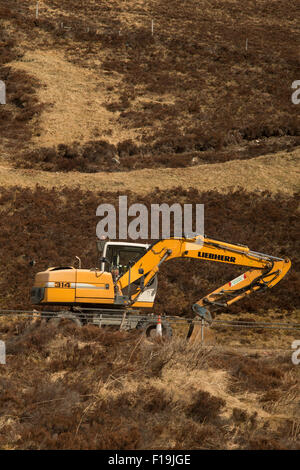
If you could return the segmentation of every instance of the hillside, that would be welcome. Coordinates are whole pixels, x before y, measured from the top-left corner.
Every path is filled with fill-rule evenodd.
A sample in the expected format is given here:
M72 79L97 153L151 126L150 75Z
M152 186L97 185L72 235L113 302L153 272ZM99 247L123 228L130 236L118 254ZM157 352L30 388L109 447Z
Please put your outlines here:
M58 1L41 1L37 20L32 2L26 0L20 5L13 0L0 0L0 11L3 27L0 40L2 50L0 76L7 83L8 105L0 108L2 158L29 167L53 170L100 171L104 169L189 166L192 162L211 163L250 158L299 146L299 110L291 101L292 83L297 78L298 63L294 45L300 40L297 22L297 2L278 0L271 2L264 0L236 2L222 1L171 0L167 5L161 0L146 2L123 1L106 4L92 0L82 2L66 0ZM117 165L111 161L115 155L119 161ZM154 23L153 36L151 29L152 19Z
M0 365L0 449L300 449L300 366L292 363L292 342L300 338L297 330L255 328L255 322L300 323L300 251L299 247L300 135L299 105L292 104L292 83L299 78L299 6L297 0L110 0L39 0L38 15L33 0L0 0L0 80L6 84L6 105L0 105L0 309L31 309L30 293L35 273L53 265L71 265L79 255L84 269L99 265L96 249L96 209L101 202L117 205L119 195L128 195L128 204L144 203L149 210L151 203L205 204L205 234L216 239L248 245L250 249L293 261L288 275L272 289L251 295L223 311L218 319L253 322L253 328L214 325L205 329L205 344L185 342L183 329L175 325L172 340L146 339L139 331L128 332L85 326L81 328L66 320L60 323L0 316L0 341L6 341L6 365ZM190 259L169 261L160 268L158 293L153 313L191 318L191 304L242 272L239 267Z

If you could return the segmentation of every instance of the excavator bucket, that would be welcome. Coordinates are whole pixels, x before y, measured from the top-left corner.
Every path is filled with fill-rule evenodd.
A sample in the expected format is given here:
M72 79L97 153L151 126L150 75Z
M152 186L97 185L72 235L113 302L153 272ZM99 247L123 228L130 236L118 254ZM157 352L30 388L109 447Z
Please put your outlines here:
M203 327L201 324L193 322L190 326L189 331L187 337L190 343L201 342L203 341Z
M215 336L213 331L210 327L208 323L206 322L193 321L190 326L187 337L187 340L191 343L198 343L205 344L205 345L214 343Z

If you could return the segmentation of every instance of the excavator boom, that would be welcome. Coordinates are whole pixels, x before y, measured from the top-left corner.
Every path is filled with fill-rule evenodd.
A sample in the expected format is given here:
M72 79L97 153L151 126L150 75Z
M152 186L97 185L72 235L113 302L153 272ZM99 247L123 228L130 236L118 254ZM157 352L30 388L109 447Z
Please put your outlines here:
M252 292L273 287L284 277L292 265L289 259L283 259L250 250L246 245L236 245L200 236L189 239L177 238L164 239L154 243L142 257L122 276L117 280L117 287L120 293L132 283L141 278L140 288L130 297L128 305L132 305L137 298L149 284L158 271L161 264L166 261L176 258L193 258L201 260L250 267L245 273L222 286L198 301L193 306L193 311L201 317L211 322L211 313L222 307L226 308L236 301L248 295Z

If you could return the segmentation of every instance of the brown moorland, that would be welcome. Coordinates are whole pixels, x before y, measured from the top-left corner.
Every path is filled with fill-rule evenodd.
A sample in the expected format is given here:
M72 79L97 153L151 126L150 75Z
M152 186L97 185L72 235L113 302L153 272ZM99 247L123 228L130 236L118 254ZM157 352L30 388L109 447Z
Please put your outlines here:
M7 365L1 366L0 387L0 445L2 449L215 449L299 449L299 367L292 364L289 352L273 351L266 356L258 352L233 351L225 345L214 348L188 344L177 338L164 343L148 341L138 334L105 330L90 326L79 327L67 321L57 329L52 323L4 320L0 319L0 333L7 346Z
M292 1L244 1L242 9L236 2L214 0L181 2L177 0L141 2L112 2L108 5L92 0L82 2L66 0L40 2L40 14L37 21L32 1L24 0L21 5L13 0L0 0L0 13L4 27L1 38L1 73L8 86L8 106L0 108L4 141L3 154L6 159L39 169L94 171L106 168L106 157L113 148L124 169L158 166L179 167L190 165L193 161L211 163L239 158L244 159L299 146L299 113L291 98L293 81L297 78L298 64L295 46L299 40L296 3ZM153 36L150 31L152 18L155 25Z

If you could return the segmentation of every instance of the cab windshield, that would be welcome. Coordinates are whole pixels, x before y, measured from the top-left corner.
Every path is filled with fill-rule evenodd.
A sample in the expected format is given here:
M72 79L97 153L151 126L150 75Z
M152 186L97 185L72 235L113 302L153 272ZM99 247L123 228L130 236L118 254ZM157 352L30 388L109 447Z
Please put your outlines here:
M109 261L105 263L105 271L119 270L119 275L123 275L129 268L130 263L134 264L136 262L144 255L147 250L145 247L132 247L117 245L109 245L107 249L105 258Z

